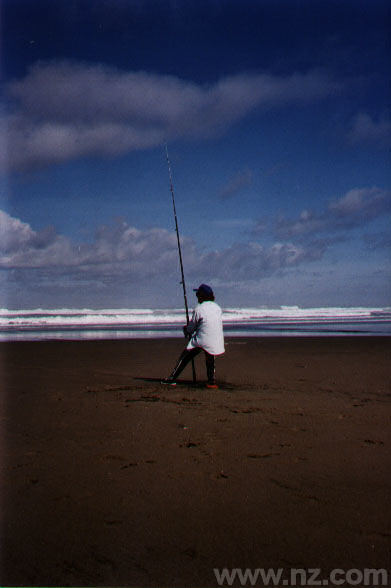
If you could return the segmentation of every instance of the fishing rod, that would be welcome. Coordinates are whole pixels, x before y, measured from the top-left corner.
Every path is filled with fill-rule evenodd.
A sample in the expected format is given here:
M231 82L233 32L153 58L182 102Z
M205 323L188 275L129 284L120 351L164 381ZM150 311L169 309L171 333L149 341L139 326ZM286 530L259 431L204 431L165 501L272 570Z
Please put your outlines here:
M180 284L182 284L183 290L185 308L186 318L186 324L188 325L190 321L189 318L189 314L185 281L183 263L180 240L177 215L176 209L175 202L174 190L172 177L171 166L169 158L167 145L165 145L166 158L168 167L170 186L175 223L175 227L176 233L181 275L181 280ZM192 362L192 366L193 382L196 382L196 374L194 360L193 358Z

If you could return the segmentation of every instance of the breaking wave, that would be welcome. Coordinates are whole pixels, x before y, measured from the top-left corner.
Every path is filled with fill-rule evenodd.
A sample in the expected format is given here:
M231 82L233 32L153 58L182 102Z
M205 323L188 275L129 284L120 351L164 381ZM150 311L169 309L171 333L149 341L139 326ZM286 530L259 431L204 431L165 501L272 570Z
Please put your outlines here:
M148 337L182 337L181 326L186 322L184 310L180 309L40 309L16 310L0 309L0 340L78 339L98 339ZM301 308L297 306L281 306L279 307L235 308L223 308L224 329L227 336L314 335L391 335L391 308L341 307Z

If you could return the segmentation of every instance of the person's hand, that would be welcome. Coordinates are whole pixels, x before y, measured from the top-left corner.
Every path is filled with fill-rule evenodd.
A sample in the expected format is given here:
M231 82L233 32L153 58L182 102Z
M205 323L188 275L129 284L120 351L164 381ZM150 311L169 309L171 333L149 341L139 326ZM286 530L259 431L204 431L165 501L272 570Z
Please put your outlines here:
M190 325L185 325L183 328L183 332L185 337L188 339L190 339L192 335L193 330L192 329Z

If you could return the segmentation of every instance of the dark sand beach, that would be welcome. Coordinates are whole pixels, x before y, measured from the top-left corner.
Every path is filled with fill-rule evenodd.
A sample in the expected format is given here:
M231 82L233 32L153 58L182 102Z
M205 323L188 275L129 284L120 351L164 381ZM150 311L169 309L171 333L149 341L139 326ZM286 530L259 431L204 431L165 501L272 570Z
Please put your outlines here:
M332 569L390 568L390 515L391 477L390 424L391 338L385 337L287 338L227 338L226 354L217 361L218 391L190 384L190 367L177 387L163 387L158 381L169 372L184 343L179 339L79 342L20 342L0 344L2 376L1 586L217 586L213 568L322 568L324 577ZM206 378L202 357L196 360L199 378Z

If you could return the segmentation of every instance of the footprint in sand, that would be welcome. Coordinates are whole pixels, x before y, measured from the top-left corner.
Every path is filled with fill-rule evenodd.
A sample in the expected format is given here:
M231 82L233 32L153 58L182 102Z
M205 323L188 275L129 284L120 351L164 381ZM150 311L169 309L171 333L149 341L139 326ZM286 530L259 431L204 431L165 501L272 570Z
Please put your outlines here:
M380 440L365 439L364 442L367 445L379 445L383 446L384 444L384 442Z
M248 454L247 457L249 458L256 459L260 459L269 458L274 456L278 456L281 454L279 453L269 453L267 454Z
M122 457L118 455L113 454L109 454L104 456L103 459L109 461L126 461L126 458Z

